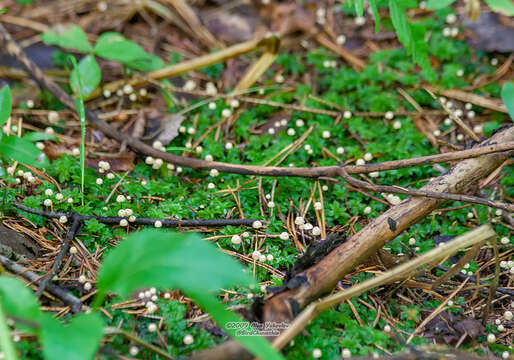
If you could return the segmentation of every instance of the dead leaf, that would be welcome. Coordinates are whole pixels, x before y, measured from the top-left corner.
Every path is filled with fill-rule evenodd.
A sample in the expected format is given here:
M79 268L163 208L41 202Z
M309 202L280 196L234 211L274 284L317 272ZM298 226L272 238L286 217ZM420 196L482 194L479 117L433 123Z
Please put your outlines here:
M473 22L469 19L464 19L464 23L470 31L470 35L468 37L468 41L470 45L478 49L490 52L494 51L503 52L514 52L514 28L512 25L502 23L501 16L492 12L482 12L478 20Z
M162 117L158 135L156 140L160 140L163 145L169 144L174 138L178 136L178 130L182 122L186 118L180 114L169 114Z
M25 236L18 232L8 228L0 224L0 253L8 258L13 258L17 260L33 259L37 257L39 253L39 248L33 240Z
M462 334L466 334L473 339L477 338L478 336L483 334L484 332L484 328L480 321L478 320L468 318L463 320L456 323L455 323L454 327L456 330Z

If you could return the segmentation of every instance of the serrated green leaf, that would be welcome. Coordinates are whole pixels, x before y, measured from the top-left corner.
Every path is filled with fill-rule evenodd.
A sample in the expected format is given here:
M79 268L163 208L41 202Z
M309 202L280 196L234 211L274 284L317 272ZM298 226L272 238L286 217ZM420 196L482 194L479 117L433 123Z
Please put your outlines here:
M23 136L22 139L32 142L34 142L46 140L58 141L58 138L54 135L45 133L37 132L32 132Z
M12 100L10 88L7 84L0 90L0 126L2 126L8 119L11 114L12 106Z
M379 14L377 5L376 0L369 0L370 8L371 8L375 23L375 32L378 33L380 29L380 16Z
M79 94L80 86L82 86L81 93L83 97L87 96L96 89L96 87L100 84L101 78L101 70L93 55L88 55L80 60L77 67L74 67L71 73L70 78L70 84L75 94ZM80 75L80 81L78 80Z
M187 295L195 300L200 306L200 307L211 315L219 326L223 328L229 335L249 350L252 354L261 359L266 359L279 360L283 358L271 345L266 339L261 336L254 335L250 336L246 335L238 336L237 332L242 328L238 327L227 326L227 324L232 323L241 324L248 321L242 319L226 309L219 301L211 295L203 293L191 292L187 292ZM244 330L251 330L252 328L249 322L247 327L243 327Z
M12 159L25 164L40 168L48 167L49 163L48 160L44 154L32 143L22 138L19 138L15 136L3 136L0 140L0 155L6 158Z
M58 320L49 315L43 316L41 320L41 332L40 339L42 346L45 359L89 360L93 358L99 346L100 341L103 335L104 322L98 313L93 313L89 314L84 314L74 317L68 324L64 325Z
M449 6L457 0L428 0L427 3L426 8L432 10L436 10L444 8Z
M0 276L0 295L5 313L9 316L29 320L35 322L39 321L41 314L38 301L31 289L26 286L23 282L15 278L4 276ZM26 331L32 331L35 329L18 324L20 328L22 328Z
M242 266L226 255L218 251L215 246L202 240L197 234L179 234L174 232L151 229L147 229L130 235L107 255L99 272L97 285L100 299L108 291L112 291L124 296L137 289L149 286L173 287L188 291L207 292L226 286L237 285L247 285L251 283L249 276L243 272Z
M497 12L502 13L508 16L514 16L514 4L512 0L485 0L486 2L493 11Z
M86 35L80 27L76 25L72 25L66 29L61 26L57 26L47 31L42 34L42 40L45 44L50 45L56 45L64 48L68 48L75 49L81 52L89 52L93 50L87 39Z
M514 82L509 82L505 83L501 91L501 97L503 101L512 120L514 121Z
M157 70L163 66L162 58L147 53L137 44L125 38L120 34L113 32L106 32L100 36L94 48L95 54L106 59L117 61L136 70L149 71Z

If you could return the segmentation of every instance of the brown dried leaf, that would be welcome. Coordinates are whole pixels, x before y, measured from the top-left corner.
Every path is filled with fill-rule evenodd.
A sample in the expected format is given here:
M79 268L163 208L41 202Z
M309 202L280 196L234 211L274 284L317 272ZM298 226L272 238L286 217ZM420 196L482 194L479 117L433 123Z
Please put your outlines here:
M178 130L182 122L186 118L180 114L170 114L165 116L161 119L161 123L159 131L159 135L157 136L157 140L161 141L165 146L176 137L178 136Z

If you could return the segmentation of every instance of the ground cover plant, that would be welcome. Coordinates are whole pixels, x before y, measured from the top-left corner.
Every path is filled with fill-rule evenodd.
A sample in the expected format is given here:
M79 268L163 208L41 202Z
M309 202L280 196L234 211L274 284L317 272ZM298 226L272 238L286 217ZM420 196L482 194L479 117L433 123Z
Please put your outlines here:
M0 41L6 57L0 59L0 198L0 355L7 359L177 358L214 359L238 358L287 359L320 358L513 358L514 329L513 209L514 89L512 43L487 39L487 31L512 32L513 5L507 1L412 1L274 2L265 0L245 3L164 1L130 2L76 1L61 8L56 1L8 1L0 18Z

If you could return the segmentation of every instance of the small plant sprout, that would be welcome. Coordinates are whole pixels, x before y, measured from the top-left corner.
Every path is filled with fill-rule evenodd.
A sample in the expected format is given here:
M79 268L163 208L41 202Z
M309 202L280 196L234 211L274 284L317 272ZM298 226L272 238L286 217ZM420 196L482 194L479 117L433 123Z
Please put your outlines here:
M211 169L209 173L210 176L213 177L217 177L219 175L219 171L216 169Z
M394 117L394 113L391 111L387 111L385 114L385 118L388 120L392 120Z
M48 207L52 206L52 200L50 199L45 199L43 203L44 205L44 206Z
M322 206L323 207L321 202L315 202L314 205L314 209L318 211L322 210Z
M393 128L397 130L401 128L402 127L402 123L401 122L397 120L398 121L394 121L393 126Z
M71 246L69 250L69 253L73 255L76 254L77 254L78 251L76 247L75 246Z
M161 228L163 224L162 223L160 220L156 220L154 223L154 227L157 228Z
M67 223L68 219L66 216L63 215L59 217L59 221L62 225L63 224Z
M370 206L366 206L368 207L365 207L364 212L364 214L370 214L372 210Z
M314 350L313 348L312 354L313 358L317 358L316 359L321 357L322 356L322 352L319 348L315 348Z
M231 239L231 241L234 245L238 245L241 244L242 240L240 236L238 235L233 235Z
M279 236L280 239L285 241L286 240L290 239L289 238L289 234L286 232L282 232Z
M493 334L491 333L487 335L487 342L492 344L493 343L497 342L496 341L496 336Z
M263 227L263 225L261 221L257 220L253 222L252 227L255 229L259 229Z

